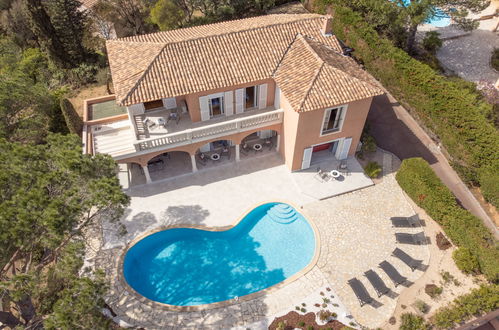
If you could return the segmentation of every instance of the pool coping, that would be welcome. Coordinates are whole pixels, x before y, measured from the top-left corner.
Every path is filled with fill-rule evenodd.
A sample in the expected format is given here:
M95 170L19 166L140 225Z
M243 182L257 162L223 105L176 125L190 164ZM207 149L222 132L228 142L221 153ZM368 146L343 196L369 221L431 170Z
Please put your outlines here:
M303 207L299 207L288 201L274 200L259 203L245 211L233 224L225 226L217 227L201 225L181 224L162 226L147 231L139 235L124 246L118 260L117 280L125 289L130 294L137 300L146 305L152 308L157 308L168 311L179 312L193 312L207 310L236 305L242 302L256 299L271 293L297 280L312 270L317 265L321 250L321 239L319 230L314 221L308 218L299 211ZM257 207L269 203L285 203L291 206L304 217L310 225L313 231L315 239L315 249L313 258L308 265L298 272L285 280L259 291L233 299L207 304L188 306L181 306L168 304L155 301L145 297L130 286L124 277L123 268L125 256L129 249L144 238L155 233L162 231L179 228L196 229L215 232L226 231L236 227L241 221L245 217L253 210Z

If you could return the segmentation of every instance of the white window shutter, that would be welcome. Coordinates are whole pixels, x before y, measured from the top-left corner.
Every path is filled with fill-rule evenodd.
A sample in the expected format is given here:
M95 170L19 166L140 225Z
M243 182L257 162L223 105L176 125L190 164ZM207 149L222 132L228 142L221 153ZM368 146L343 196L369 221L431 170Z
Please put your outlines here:
M329 121L332 109L326 109L325 112L324 120L323 122L322 131L323 131L327 130L327 126Z
M208 97L206 96L200 96L199 99L200 108L201 118L202 121L205 121L210 119L210 115L208 103Z
M338 140L338 144L336 148L336 151L334 156L336 157L334 158L340 159L342 152L343 144L344 142L344 138Z
M234 111L233 106L233 92L231 91L224 93L225 113L226 116L230 116L233 115Z
M341 107L339 111L340 111L339 115L338 126L337 124L338 130L341 130L343 125L346 114L346 109L343 107Z
M235 101L236 108L236 113L242 113L244 110L244 89L237 89L235 92L236 96L235 94L236 102Z
M349 150L352 142L352 138L345 138L341 146L341 149L338 159L341 160L347 159Z
M275 89L274 106L275 109L279 109L280 107L280 101L281 93L280 89L276 84Z
M260 86L259 84L258 99L258 108L261 109L265 109L267 106L267 84L261 84Z
M313 148L311 147L304 149L302 164L302 170L305 169L309 168L311 163Z
M164 107L167 109L172 109L177 107L176 100L175 98L166 98L162 99Z

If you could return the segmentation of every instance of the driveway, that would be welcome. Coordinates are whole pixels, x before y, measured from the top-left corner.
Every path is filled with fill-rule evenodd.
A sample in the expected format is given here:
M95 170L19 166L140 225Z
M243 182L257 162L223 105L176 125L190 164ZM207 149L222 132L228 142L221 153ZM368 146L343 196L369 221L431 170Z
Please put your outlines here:
M368 117L368 122L371 128L371 132L380 147L393 153L401 159L413 157L421 157L428 161L430 165L438 176L443 182L455 195L459 203L473 214L482 219L485 225L499 238L499 232L497 228L478 202L450 165L438 147L410 115L390 94L374 98Z

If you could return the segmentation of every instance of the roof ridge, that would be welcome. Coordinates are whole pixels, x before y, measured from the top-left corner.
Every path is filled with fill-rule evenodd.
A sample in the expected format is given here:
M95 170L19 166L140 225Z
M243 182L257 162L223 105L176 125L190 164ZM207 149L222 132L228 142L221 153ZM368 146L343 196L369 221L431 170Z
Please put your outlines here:
M302 110L305 102L307 100L311 90L312 90L312 88L315 84L324 66L324 62L323 60L320 66L316 71L312 80L301 102L300 101L299 109L297 110Z
M144 80L145 78L146 73L150 70L152 66L156 61L161 53L163 53L166 47L166 45L165 44L162 48L154 57L143 72L141 76L139 77L134 85L122 100L120 100L120 104L121 104L128 99L131 95L137 88L140 82Z
M275 23L267 25L261 26L257 26L236 31L232 31L224 33L218 33L210 35L201 36L193 38L188 38L176 41L168 42L163 42L127 40L126 38L132 38L136 36L110 40L112 41L129 42L147 43L145 44L153 43L167 45L200 40L207 39L214 37L218 37L224 35L231 35L245 32L254 31L262 29L280 26L301 21L305 21L318 19L322 19L325 17L323 15L315 14L273 14L271 15L264 15L264 16L287 15L285 16L315 15L304 18L299 18L292 20L284 22ZM242 21L263 16L256 16L254 17L247 18L225 21L204 25L191 27L180 29L166 31L162 31L154 33L146 34L145 35L158 35L165 32L193 29L200 27L204 27L203 28L229 22L233 22ZM139 36L145 36L143 35L139 35Z
M279 60L279 61L274 69L271 74L271 77L274 77L279 68L283 61L285 57L289 51L291 47L296 41L299 36L303 34L299 33L296 33L294 38L293 39L289 44L283 54Z

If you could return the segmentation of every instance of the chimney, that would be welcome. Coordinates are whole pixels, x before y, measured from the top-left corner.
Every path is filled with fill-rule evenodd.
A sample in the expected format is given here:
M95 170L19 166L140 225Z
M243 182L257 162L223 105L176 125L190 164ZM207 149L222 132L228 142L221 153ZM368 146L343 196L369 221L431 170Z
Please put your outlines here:
M323 26L321 31L324 36L332 36L332 17L329 13L327 16L326 14L324 21Z

